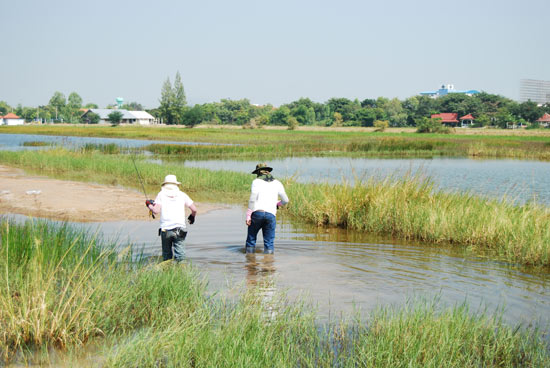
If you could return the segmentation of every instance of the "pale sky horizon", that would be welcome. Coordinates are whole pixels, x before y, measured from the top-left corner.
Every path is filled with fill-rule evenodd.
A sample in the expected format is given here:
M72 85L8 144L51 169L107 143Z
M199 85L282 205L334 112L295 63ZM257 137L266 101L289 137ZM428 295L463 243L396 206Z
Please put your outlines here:
M66 0L0 0L2 47L0 62L0 100L12 105L35 106L47 104L56 90L67 96L74 91L81 96L84 103L95 103L103 107L121 97L127 102L135 101L147 108L157 108L162 85L167 77L173 83L176 72L180 72L189 104L246 98L252 103L280 105L305 97L317 102L324 102L333 97L359 99L383 97L404 99L449 83L461 90L475 89L519 100L520 78L550 80L550 52L547 23L550 7L549 0L467 0L452 2L443 0L325 1L206 0L199 2L168 0L74 1Z

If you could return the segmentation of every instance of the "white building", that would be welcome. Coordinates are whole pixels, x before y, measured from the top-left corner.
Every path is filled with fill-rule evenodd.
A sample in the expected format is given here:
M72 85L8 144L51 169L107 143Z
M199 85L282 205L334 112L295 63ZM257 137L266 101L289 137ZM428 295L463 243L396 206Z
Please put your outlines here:
M8 113L8 114L4 116L0 116L0 124L3 125L23 125L25 121L24 119L12 113Z
M129 113L133 115L136 119L136 123L142 125L147 125L154 124L156 120L155 119L152 115L145 111L129 111Z
M99 124L110 124L109 119L109 114L115 111L122 113L121 124L133 124L148 125L153 124L157 121L154 117L145 111L130 111L122 109L89 109L81 116L85 119L87 114L92 113L97 114L100 118Z

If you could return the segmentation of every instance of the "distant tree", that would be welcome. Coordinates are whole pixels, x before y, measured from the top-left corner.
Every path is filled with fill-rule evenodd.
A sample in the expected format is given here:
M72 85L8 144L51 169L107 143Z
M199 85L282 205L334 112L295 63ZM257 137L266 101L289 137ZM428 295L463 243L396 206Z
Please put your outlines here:
M529 100L530 101L523 102L518 105L516 114L521 118L522 118L529 122L534 122L542 116L544 112L542 108L537 105L537 103Z
M144 109L143 105L137 102L129 102L129 103L122 105L122 109L128 110L131 111L144 111Z
M72 109L80 109L82 106L82 98L75 92L71 92L68 97L68 99L67 106Z
M285 106L281 106L281 107L273 112L268 122L272 125L276 125L283 126L288 125L290 116L290 112L289 108Z
M362 106L357 102L352 101L346 98L332 98L326 103L329 105L332 112L338 112L342 117L342 121L349 121L356 120L355 112Z
M498 110L495 116L496 121L497 125L501 128L507 128L509 123L513 123L516 119L514 117L509 111L509 110L505 107Z
M11 107L4 101L0 101L0 115L5 115L11 111Z
M201 105L197 104L190 108L186 108L181 118L181 123L186 126L191 127L192 127L199 124L203 121L204 117L204 111Z
M97 114L93 112L90 111L81 117L81 122L87 124L98 124L100 120L100 116Z
M442 125L442 118L435 118L433 119L425 117L420 117L416 123L417 129L416 133L450 133L450 129Z
M364 107L364 108L359 109L356 114L358 120L363 127L369 127L373 126L373 124L377 117L375 109L373 108Z
M50 98L49 103L50 106L56 107L59 109L63 108L66 104L66 99L64 95L60 92L56 91L52 97Z
M55 112L55 116L56 120L60 120L59 119L63 120L63 108L65 107L66 103L66 99L64 95L60 92L56 91L49 101L49 105L52 107Z
M160 104L159 108L160 116L165 124L175 124L175 117L176 119L174 108L174 101L175 97L169 78L167 78L162 87L161 94Z
M491 124L491 120L490 119L486 114L480 114L474 121L474 127L483 127L488 126Z
M184 88L179 71L176 74L174 83L173 92L173 105L174 117L177 123L180 121L186 109L187 103Z
M366 108L374 108L378 107L376 101L377 100L371 99L366 99L361 102L361 107Z
M108 115L108 121L110 121L111 125L114 126L118 126L121 122L123 115L120 111L117 111L115 110Z
M89 103L85 105L84 108L89 109L97 109L98 107L98 105L93 103Z

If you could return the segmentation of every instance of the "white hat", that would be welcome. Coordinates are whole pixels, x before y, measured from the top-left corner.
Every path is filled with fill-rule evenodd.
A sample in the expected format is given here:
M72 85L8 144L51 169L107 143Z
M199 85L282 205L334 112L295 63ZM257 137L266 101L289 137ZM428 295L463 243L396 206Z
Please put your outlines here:
M165 184L177 184L177 185L181 184L177 179L175 175L167 175L164 180L164 181L161 186Z

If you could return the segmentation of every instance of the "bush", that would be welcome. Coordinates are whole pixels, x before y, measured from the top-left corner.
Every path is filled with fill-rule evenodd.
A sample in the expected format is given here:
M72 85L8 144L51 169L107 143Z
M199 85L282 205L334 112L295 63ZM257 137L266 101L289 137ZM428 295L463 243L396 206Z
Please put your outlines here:
M389 122L386 120L377 120L373 122L373 126L377 129L374 130L377 132L381 132L385 131L385 129L389 127Z
M420 119L417 119L416 123L417 127L417 133L443 133L447 134L450 133L450 129L447 127L442 125L440 118L431 119L424 117Z

